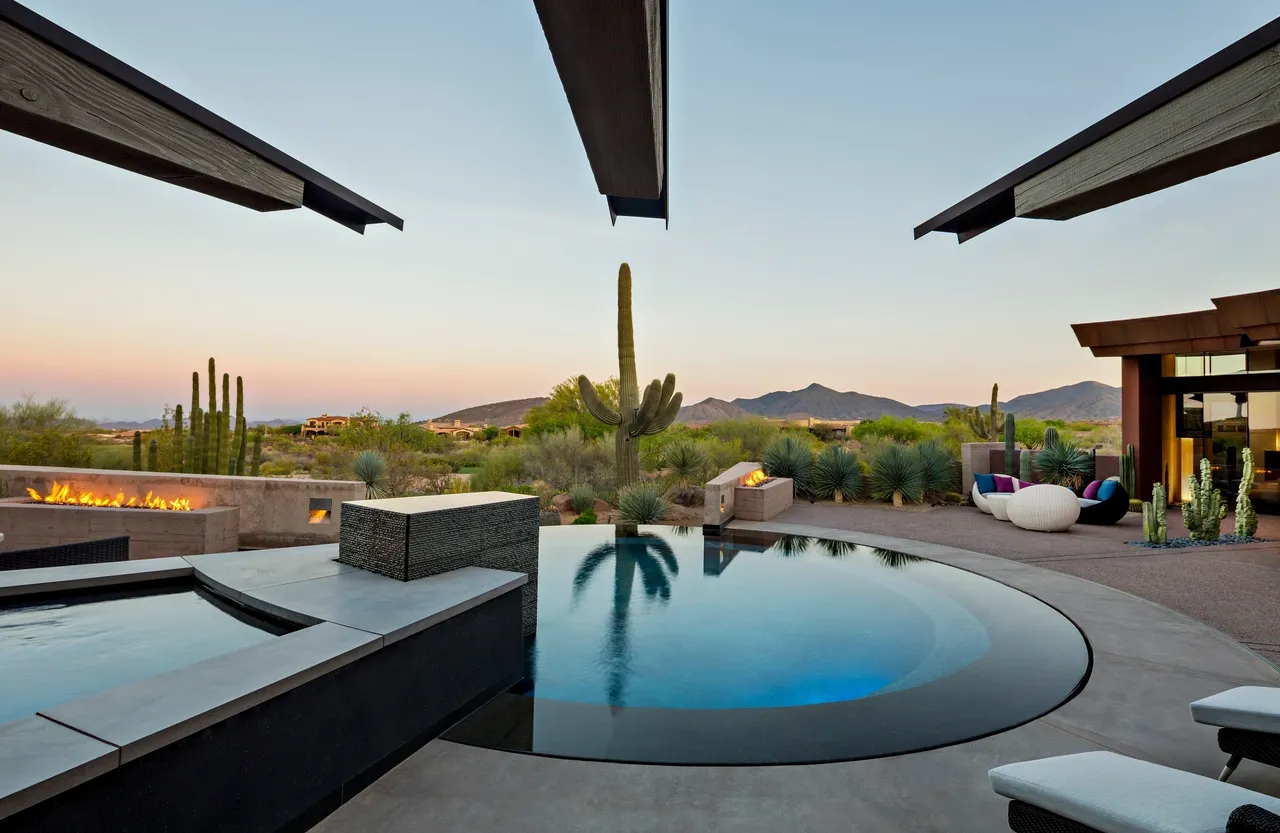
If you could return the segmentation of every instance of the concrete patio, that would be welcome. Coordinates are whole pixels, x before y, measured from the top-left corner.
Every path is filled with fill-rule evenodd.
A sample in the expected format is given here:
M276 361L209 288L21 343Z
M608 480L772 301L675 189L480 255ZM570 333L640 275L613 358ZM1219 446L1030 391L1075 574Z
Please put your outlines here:
M1280 672L1255 652L1171 607L1191 612L1276 655L1280 635L1269 607L1277 577L1275 545L1152 553L1123 544L1138 532L1131 519L1114 528L1086 528L1055 536L1024 532L965 508L910 512L851 506L800 505L772 523L737 523L739 527L837 539L899 550L982 574L1039 597L1071 617L1091 641L1095 663L1089 683L1077 697L1039 720L984 739L900 757L812 766L754 767L664 767L585 762L505 753L434 740L314 828L321 833L440 831L881 831L885 830L992 831L1005 829L1005 802L990 791L986 771L1000 764L1074 752L1105 749L1213 777L1224 763L1212 729L1190 721L1189 702L1243 683L1280 686ZM1280 796L1280 771L1245 761L1232 780L1242 786Z

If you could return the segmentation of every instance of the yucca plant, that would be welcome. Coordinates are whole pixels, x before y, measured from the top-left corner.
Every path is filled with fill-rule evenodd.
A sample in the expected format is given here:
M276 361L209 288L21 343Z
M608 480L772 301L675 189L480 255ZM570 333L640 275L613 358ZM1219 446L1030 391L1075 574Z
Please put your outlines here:
M830 445L819 454L814 464L811 480L814 496L823 499L832 499L837 503L842 503L846 497L855 497L861 489L862 474L858 459L852 452L837 445Z
M584 513L593 507L597 497L593 488L587 484L579 484L572 487L569 491L570 501L570 505L574 512L578 514Z
M704 447L688 439L681 439L672 442L662 449L661 456L663 466L666 470L671 499L682 505L699 505L702 501L702 489L700 484L704 482L710 462L708 455Z
M939 500L947 494L958 490L957 461L953 454L940 444L934 441L926 441L915 446L915 451L918 458L923 479L924 496L932 500Z
M787 558L800 556L806 553L813 540L806 536L787 534L783 534L773 545L770 550L783 557Z
M1089 453L1069 442L1061 441L1046 445L1036 456L1036 467L1043 482L1078 490L1090 477L1092 470L1092 461Z
M650 483L639 483L621 490L619 494L619 517L624 524L653 524L661 520L668 510L668 505L658 488Z
M872 548L872 554L882 565L891 569L903 569L911 564L925 561L925 559L919 557L896 551L879 548Z
M379 452L367 450L359 453L354 459L352 465L353 472L357 479L364 483L366 487L366 499L373 499L383 497L385 493L384 484L387 468L386 460Z
M925 476L918 455L904 446L891 444L884 447L872 462L870 476L870 489L873 497L879 500L891 500L895 507L900 507L906 502L921 502L925 492Z
M762 457L762 465L766 474L771 477L792 478L796 495L807 496L811 493L811 480L814 460L812 449L808 443L793 435L785 434L772 440L764 450Z

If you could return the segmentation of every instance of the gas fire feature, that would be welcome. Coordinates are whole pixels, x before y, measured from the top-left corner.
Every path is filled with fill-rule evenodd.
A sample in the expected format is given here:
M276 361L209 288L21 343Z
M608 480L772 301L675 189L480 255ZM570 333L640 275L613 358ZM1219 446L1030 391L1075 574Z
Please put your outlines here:
M70 484L60 484L55 479L49 492L44 496L31 487L26 490L32 502L52 505L109 508L148 509L174 511L192 511L190 499L180 498L169 500L152 496L153 492L149 491L141 499L136 496L126 499L123 492L117 492L115 497L82 491L72 492Z
M725 471L705 484L704 535L718 535L736 517L743 520L762 521L771 519L791 506L793 501L793 481L788 478L769 478L759 462L743 462Z

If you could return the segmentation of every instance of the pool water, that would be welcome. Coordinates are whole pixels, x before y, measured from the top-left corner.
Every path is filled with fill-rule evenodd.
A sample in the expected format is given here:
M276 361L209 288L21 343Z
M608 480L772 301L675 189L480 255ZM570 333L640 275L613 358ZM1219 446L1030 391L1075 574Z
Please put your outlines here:
M655 763L788 763L875 757L959 742L1018 725L1048 712L1072 695L1089 670L1089 648L1072 622L1034 598L973 573L905 555L827 540L738 532L705 540L697 529L586 527L543 528L540 541L537 633L527 646L526 681L446 733L448 739L479 745L558 756Z
M0 723L32 715L36 711L199 662L205 659L269 640L283 632L269 623L252 618L203 591L183 586L142 595L117 593L87 597L62 599L0 608Z

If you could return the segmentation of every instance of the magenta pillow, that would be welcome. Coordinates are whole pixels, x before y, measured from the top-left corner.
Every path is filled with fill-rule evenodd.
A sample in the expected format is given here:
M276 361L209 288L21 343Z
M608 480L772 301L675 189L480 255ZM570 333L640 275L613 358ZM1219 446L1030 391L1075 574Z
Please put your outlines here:
M1018 480L1018 490L1026 488L1035 484L1025 481Z
M1085 499L1092 500L1097 500L1096 496L1102 482L1103 481L1096 480L1087 485L1082 495Z
M994 475L996 486L996 493L1012 493L1016 491L1014 483L1014 478L1006 475L1000 475Z

